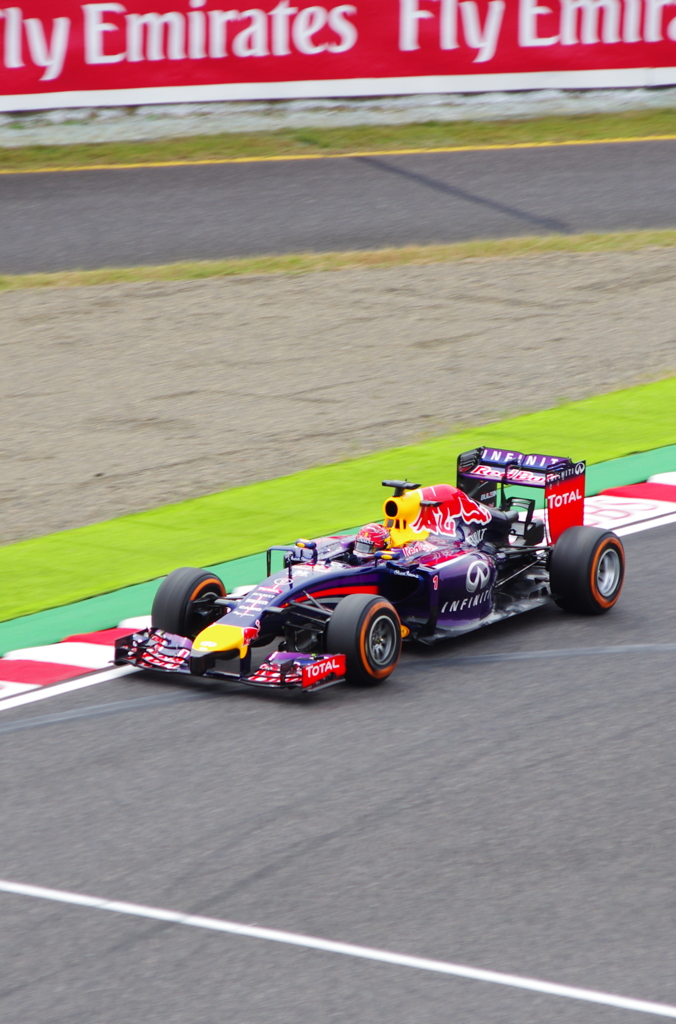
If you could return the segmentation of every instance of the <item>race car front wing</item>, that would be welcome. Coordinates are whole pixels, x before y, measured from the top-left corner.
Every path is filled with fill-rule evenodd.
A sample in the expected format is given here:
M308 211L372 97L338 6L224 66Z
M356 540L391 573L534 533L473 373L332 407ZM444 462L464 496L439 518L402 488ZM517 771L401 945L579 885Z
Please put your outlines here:
M254 671L242 671L244 665L240 662L240 672L228 672L215 664L196 673L191 665L193 643L190 639L159 630L147 629L118 639L115 644L115 664L131 664L150 671L190 676L199 674L200 678L233 681L264 688L297 688L306 691L313 691L344 681L346 673L346 660L344 654L309 654L297 652L278 651L271 653Z

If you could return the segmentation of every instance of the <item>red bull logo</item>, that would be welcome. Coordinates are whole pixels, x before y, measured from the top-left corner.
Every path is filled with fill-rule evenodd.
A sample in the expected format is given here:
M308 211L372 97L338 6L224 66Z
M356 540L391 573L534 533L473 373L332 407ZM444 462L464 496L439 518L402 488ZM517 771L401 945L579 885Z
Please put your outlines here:
M438 506L421 504L420 511L410 528L415 532L429 531L431 533L454 537L456 532L456 520L460 519L468 525L487 525L490 521L491 515L489 510L456 488L449 485L438 485L440 486L421 488L422 502L441 502Z
M256 626L242 627L242 643L248 646L255 640L256 640L259 634L259 628Z

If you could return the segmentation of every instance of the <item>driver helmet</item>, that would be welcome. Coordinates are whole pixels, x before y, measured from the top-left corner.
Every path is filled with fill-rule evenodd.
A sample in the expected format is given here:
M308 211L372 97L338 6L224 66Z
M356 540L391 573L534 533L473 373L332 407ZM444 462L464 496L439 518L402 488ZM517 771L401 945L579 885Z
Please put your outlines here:
M365 558L373 556L376 551L388 548L390 543L389 529L379 524L368 524L360 529L355 541L354 548L354 554L359 558Z

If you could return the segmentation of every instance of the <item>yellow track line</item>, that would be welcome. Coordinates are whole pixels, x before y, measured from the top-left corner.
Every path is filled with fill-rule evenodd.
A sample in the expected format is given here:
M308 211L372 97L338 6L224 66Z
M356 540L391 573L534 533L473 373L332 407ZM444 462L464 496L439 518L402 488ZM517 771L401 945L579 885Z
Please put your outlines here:
M451 153L496 151L583 146L608 145L662 141L676 141L675 134L588 140L575 140L474 145L431 148L419 148L349 152L345 153L260 156L204 159L87 165L67 167L52 167L21 169L0 169L0 175L67 173L89 171L199 166L277 162L346 159L353 159L361 157L381 157Z

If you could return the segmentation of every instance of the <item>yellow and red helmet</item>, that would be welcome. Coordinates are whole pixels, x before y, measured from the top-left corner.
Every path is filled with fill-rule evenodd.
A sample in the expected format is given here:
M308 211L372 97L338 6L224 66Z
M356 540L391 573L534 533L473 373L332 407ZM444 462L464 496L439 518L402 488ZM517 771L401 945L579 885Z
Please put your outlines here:
M371 557L379 550L383 550L389 547L390 543L390 537L389 530L385 527L379 524L374 523L362 527L357 535L354 546L354 554L360 558L366 558Z

